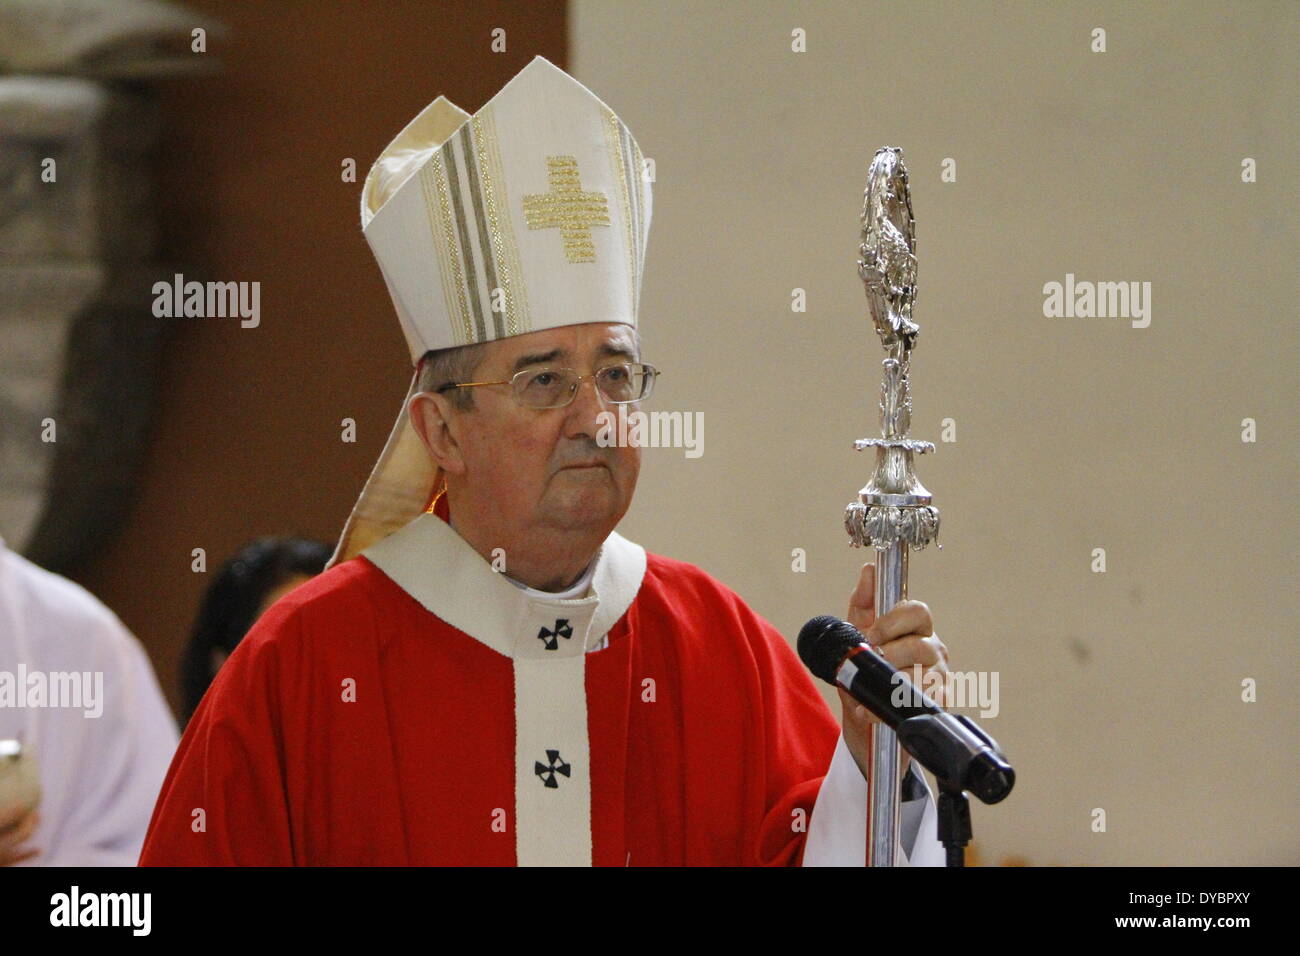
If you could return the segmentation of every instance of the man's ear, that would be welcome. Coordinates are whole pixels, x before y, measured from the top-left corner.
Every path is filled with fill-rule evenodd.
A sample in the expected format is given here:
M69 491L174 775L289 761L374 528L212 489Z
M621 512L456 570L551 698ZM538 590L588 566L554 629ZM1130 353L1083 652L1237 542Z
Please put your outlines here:
M446 396L431 392L420 392L412 396L407 409L413 428L435 462L448 474L461 475L466 471L461 450L453 433L452 417L454 413L449 400Z

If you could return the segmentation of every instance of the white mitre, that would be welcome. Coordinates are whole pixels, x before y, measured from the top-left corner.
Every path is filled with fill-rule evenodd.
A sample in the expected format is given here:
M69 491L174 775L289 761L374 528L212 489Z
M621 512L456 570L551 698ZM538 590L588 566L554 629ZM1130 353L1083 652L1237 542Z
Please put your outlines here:
M443 478L409 423L406 408L418 385L418 364L427 351L483 342L560 326L597 322L636 325L643 266L651 218L651 192L641 151L624 122L585 86L538 55L471 117L440 95L399 133L370 168L361 193L361 224L392 297L416 370L391 435L346 524L331 564L348 559L428 510Z

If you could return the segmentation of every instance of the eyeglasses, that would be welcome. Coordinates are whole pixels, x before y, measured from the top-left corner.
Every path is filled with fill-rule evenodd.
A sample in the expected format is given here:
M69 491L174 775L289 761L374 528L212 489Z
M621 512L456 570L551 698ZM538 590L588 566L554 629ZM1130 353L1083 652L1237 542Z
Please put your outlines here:
M643 400L651 394L659 370L650 365L638 363L625 363L603 367L590 375L584 376L569 368L526 369L517 373L510 380L489 382L451 383L439 387L434 391L441 393L451 389L495 385L510 385L516 400L527 406L540 409L564 407L573 400L582 381L593 377L600 395L611 404L626 404Z

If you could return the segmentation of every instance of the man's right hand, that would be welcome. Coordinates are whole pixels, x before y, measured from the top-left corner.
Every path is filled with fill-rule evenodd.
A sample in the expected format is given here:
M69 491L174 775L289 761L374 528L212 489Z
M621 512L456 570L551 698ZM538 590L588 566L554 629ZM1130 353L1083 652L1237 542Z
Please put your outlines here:
M21 845L32 836L39 821L39 812L34 808L15 808L0 809L0 866L6 866L21 862L36 855L39 851L35 848L24 849Z

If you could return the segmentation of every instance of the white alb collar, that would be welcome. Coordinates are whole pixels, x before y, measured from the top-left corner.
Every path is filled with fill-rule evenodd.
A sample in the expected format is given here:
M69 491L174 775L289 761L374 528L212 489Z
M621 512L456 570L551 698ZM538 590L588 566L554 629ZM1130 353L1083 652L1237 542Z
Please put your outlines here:
M522 589L504 578L439 516L425 513L361 553L430 612L506 657L551 660L582 654L597 643L625 613L639 590L647 566L644 548L611 531L589 569L592 585L587 597L566 600L534 589ZM562 619L570 632L561 640L543 633L539 622Z

